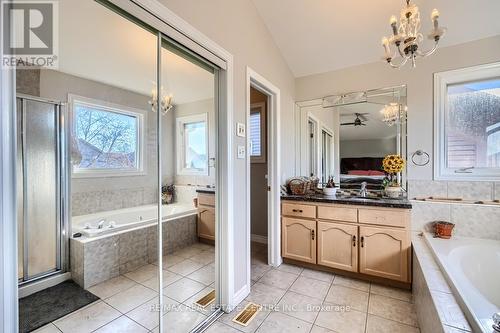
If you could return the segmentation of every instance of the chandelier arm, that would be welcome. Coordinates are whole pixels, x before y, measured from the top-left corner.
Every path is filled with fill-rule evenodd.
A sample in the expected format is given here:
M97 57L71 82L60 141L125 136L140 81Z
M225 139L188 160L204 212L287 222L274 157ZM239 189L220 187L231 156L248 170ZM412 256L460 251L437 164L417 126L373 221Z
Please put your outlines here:
M393 63L392 58L389 62L388 60L389 65L393 68L399 68L405 65L407 61L408 61L410 57L406 56L404 56L402 61L398 64Z
M426 57L432 55L437 49L437 45L438 47L439 40L437 40L434 45L432 49L423 52L419 50L416 52L418 56L422 57Z
M396 45L397 51L398 49L399 54L402 58L406 58L408 56L402 51L401 47L402 43L400 43L398 47L398 45Z

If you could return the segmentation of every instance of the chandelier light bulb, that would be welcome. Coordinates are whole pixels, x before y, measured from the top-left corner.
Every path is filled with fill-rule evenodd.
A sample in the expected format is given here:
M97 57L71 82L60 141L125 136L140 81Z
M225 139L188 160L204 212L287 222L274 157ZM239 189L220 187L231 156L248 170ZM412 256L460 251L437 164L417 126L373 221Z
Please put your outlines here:
M439 18L440 13L439 12L436 8L434 8L431 14L431 18L433 21L438 18Z
M397 19L395 15L392 15L390 19L390 24L391 26L397 24Z

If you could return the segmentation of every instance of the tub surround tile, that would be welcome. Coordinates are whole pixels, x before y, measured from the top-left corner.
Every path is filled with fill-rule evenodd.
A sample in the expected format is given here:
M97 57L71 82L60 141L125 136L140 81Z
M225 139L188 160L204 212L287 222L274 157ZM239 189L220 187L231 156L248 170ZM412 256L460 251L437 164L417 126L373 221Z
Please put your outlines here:
M148 230L144 228L139 229L123 233L119 235L119 250L120 274L124 274L136 269L148 263L147 259L148 255L147 247L148 245Z
M451 205L446 203L432 203L416 201L412 201L413 207L411 214L411 229L414 231L424 231L431 232L433 229L432 222L438 220L451 221Z
M119 236L111 236L84 244L84 266L83 270L84 274L84 283L83 287L86 288L115 277L119 276Z
M464 314L452 294L444 293L436 291L431 291L432 298L437 305L436 307L439 315L443 324L463 330L468 331L472 331L472 330Z
M496 200L500 200L500 182L495 182L494 185L494 192L493 199Z
M453 198L461 198L465 200L491 200L493 197L493 191L494 191L492 182L485 182L463 181L449 181L448 184L448 197Z
M412 198L419 197L427 197L431 196L438 197L448 197L448 186L446 181L419 180L408 180L409 192L409 198L414 199Z
M456 224L454 231L455 235L470 237L490 239L500 240L500 221L499 217L500 207L485 207L469 205L453 205L451 210L452 222Z

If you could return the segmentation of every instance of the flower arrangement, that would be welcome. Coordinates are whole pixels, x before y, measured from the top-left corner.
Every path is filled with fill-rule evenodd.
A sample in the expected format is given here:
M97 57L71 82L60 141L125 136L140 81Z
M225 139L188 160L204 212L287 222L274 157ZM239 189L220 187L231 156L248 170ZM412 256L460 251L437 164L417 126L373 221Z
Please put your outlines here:
M387 155L383 160L382 164L383 166L383 170L388 174L387 178L384 182L384 187L385 185L387 195L391 197L395 197L400 195L401 191L400 185L398 182L396 175L401 172L404 168L406 163L402 157L398 155Z

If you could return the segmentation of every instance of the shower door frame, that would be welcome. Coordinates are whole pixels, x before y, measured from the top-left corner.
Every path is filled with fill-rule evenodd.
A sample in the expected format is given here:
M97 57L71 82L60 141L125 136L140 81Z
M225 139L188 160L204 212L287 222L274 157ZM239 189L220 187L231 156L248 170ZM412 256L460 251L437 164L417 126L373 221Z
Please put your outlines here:
M50 99L18 93L16 95L16 107L17 105L17 100L21 99L21 110L16 110L16 139L19 137L17 123L18 112L22 113L21 143L22 147L18 154L22 153L23 186L23 214L22 218L23 228L23 273L21 278L18 277L18 284L19 288L27 286L32 283L38 281L57 275L63 274L68 271L69 255L69 183L68 175L69 166L67 138L66 109L64 103ZM42 103L53 105L55 114L54 119L55 123L56 161L56 216L57 220L56 227L56 265L55 269L29 276L28 264L29 260L28 237L27 219L26 215L27 205L27 201L24 194L28 191L27 185L24 174L27 168L25 156L25 136L26 110L27 100ZM16 222L17 224L20 217L18 216Z

